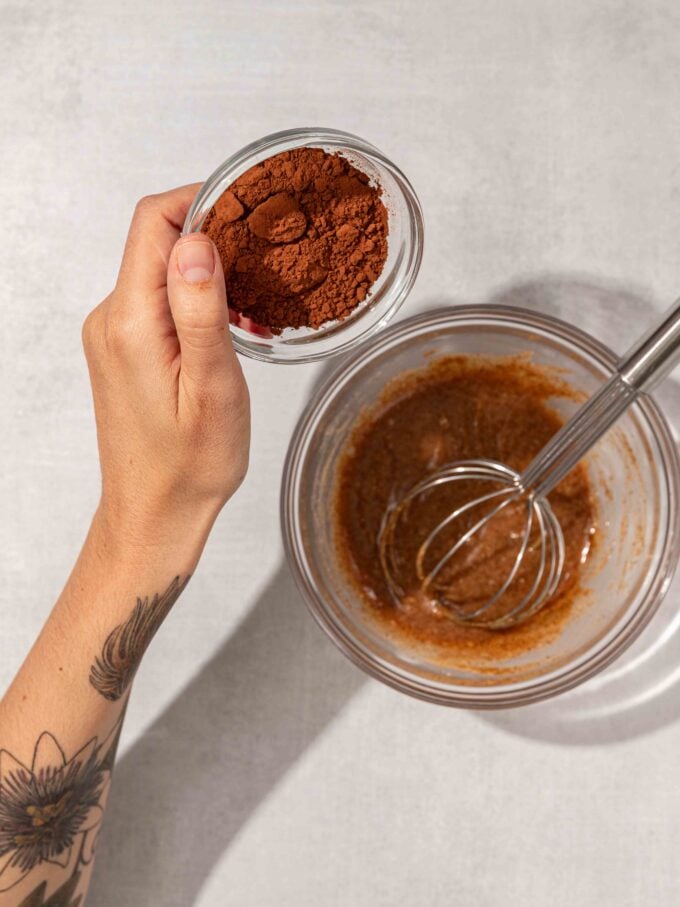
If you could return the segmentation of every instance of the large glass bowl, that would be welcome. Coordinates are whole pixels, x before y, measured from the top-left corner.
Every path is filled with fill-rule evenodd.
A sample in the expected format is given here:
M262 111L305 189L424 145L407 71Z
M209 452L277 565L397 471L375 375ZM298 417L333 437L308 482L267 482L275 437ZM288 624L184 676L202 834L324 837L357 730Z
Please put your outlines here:
M423 254L423 217L418 199L410 183L398 167L371 144L349 133L325 128L307 127L278 132L255 141L228 159L208 178L199 191L186 217L183 233L200 232L206 216L216 201L235 179L253 166L281 152L300 147L315 147L330 152L339 152L383 189L383 201L388 211L388 257L383 270L367 297L347 318L316 328L285 329L279 336L264 337L230 324L235 349L243 354L261 360L280 363L310 362L349 350L384 326L401 306L416 278Z
M597 445L586 460L595 494L599 535L593 556L585 563L582 599L557 638L511 662L469 664L462 668L388 637L367 611L336 559L331 511L338 458L361 409L373 402L393 376L428 363L435 354L503 356L530 353L535 364L561 369L560 376L577 390L589 395L612 374L616 356L593 338L560 320L513 307L483 305L440 310L402 322L363 347L345 361L314 397L299 421L291 442L283 476L281 514L286 553L295 578L315 618L343 652L365 671L401 691L437 703L474 708L495 708L529 703L565 691L599 672L628 646L652 617L669 585L680 550L680 461L668 425L652 398L643 395ZM561 397L552 404L567 418L579 404Z

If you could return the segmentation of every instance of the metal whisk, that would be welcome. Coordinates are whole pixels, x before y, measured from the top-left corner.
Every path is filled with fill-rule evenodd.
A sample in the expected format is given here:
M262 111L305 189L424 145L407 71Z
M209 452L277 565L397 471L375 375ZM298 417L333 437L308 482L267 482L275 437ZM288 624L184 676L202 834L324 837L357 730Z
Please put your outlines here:
M652 391L680 361L680 300L618 361L615 373L550 440L521 474L507 465L491 460L479 459L449 463L428 475L385 511L378 539L381 565L392 595L400 602L406 594L400 580L397 548L401 521L408 518L410 507L424 495L451 483L467 483L462 488L484 485L483 491L466 496L466 500L435 525L417 549L415 568L421 592L449 610L451 616L463 624L500 629L522 622L542 608L556 591L564 569L565 547L562 529L546 497L642 393ZM520 530L507 532L507 538L517 549L505 578L494 593L481 600L462 601L449 594L450 580L442 581L455 558L478 542L492 522L519 509L521 515L511 524ZM484 585L481 571L489 571L485 558L471 568L474 586L476 568L480 586ZM445 533L452 536L450 544L433 558L432 552ZM470 564L465 565L469 580Z

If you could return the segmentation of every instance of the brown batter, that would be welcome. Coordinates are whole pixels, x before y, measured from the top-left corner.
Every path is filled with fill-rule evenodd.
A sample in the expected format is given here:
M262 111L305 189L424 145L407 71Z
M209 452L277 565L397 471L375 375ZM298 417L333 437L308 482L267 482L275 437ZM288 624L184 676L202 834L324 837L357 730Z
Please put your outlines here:
M460 625L452 619L450 611L417 594L420 584L415 573L415 554L426 532L471 492L460 485L449 485L425 498L395 538L403 588L408 592L397 605L390 594L378 559L377 540L380 524L388 502L398 499L427 473L450 461L490 457L521 471L562 424L562 419L550 405L551 398L578 396L556 373L533 365L527 357L478 358L457 356L437 359L425 368L407 373L391 381L376 405L362 414L341 457L336 483L335 506L335 538L343 567L373 617L379 621L385 631L426 646L451 663L505 660L549 641L559 634L573 608L581 568L593 543L594 510L586 468L579 465L548 497L564 532L567 559L559 588L544 609L521 625L501 631ZM482 597L501 585L508 569L499 540L511 527L501 522L493 527L494 538L482 540L485 568L472 572ZM459 587L475 597L469 582Z

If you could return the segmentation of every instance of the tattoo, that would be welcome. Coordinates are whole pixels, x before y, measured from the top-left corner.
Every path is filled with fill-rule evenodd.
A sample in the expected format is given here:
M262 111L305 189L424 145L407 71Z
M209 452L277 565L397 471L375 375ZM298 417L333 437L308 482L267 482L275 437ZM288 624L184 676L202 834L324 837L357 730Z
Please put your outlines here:
M71 877L50 896L46 897L47 882L44 881L20 903L19 907L81 907L83 895L74 896L80 881L81 874L78 870Z
M83 895L74 896L79 883L82 868L92 861L103 814L102 802L108 790L113 762L122 724L122 713L110 734L101 743L95 736L68 760L53 734L43 732L36 743L30 768L4 749L0 750L0 892L10 891L30 873L49 864L71 869L68 879L50 896L46 897L48 881L44 880L20 902L20 907L78 907Z
M90 683L102 696L111 701L117 701L127 689L152 638L190 579L190 574L182 581L177 575L162 594L156 593L150 602L148 597L142 599L138 597L136 604L127 620L114 628L105 641L100 655L96 657L90 671Z

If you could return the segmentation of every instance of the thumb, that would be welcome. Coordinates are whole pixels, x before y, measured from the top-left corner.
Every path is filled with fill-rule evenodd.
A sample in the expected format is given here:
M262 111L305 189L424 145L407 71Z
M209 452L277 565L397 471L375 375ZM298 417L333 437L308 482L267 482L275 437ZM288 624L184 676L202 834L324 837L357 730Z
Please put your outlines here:
M235 363L235 355L228 327L229 319L224 278L220 258L211 240L203 234L194 233L180 238L175 245L168 264L167 287L169 304L180 346L182 370L190 380L204 381L211 377L220 377Z

